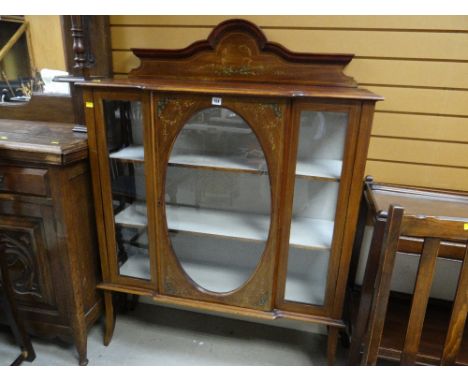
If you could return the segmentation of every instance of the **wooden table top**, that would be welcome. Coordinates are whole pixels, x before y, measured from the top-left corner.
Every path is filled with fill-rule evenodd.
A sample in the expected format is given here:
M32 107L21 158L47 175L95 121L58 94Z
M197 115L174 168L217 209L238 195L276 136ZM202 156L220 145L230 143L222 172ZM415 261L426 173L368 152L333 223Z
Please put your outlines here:
M429 216L442 218L447 217L468 221L468 193L444 191L440 191L432 189L425 189L374 183L368 182L366 188L366 192L369 199L368 200L375 213L382 217L385 217L388 209L391 204L401 205L405 210L405 214L417 216Z
M41 122L35 121L0 119L0 159L42 163L60 165L71 163L87 158L88 152L87 135L83 133L75 133L71 130L75 125L67 123Z

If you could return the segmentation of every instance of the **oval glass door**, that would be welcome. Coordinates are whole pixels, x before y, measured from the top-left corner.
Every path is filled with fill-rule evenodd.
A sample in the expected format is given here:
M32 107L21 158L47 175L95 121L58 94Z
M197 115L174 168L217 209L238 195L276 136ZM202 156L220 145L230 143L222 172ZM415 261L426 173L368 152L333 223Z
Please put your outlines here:
M166 180L165 193L167 224L173 250L186 274L200 287L211 292L224 293L240 288L250 277L260 262L268 236L270 225L271 195L267 164L262 148L253 130L240 116L228 109L214 106L198 112L184 125L176 139L169 158Z

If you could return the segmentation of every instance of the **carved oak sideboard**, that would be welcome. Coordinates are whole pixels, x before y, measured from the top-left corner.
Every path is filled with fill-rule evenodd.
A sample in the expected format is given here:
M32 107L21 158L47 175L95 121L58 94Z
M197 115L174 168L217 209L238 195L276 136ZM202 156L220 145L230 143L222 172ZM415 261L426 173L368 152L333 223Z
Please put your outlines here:
M80 366L86 364L87 330L99 317L101 309L100 297L95 288L99 273L93 206L89 176L87 136L72 133L70 124L0 119L0 256L6 256L17 301L29 332L44 337L58 337L66 341L73 340L78 350Z

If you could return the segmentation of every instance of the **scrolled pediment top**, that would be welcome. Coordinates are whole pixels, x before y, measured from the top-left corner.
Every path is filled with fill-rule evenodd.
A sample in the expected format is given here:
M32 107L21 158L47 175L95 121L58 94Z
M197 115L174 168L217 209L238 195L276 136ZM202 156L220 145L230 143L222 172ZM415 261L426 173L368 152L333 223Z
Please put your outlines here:
M197 41L183 49L132 49L133 53L141 60L141 66L131 71L130 77L148 77L198 79L204 81L236 80L250 82L293 83L326 86L334 86L357 87L355 81L343 73L343 69L353 58L354 54L332 54L293 52L276 42L269 42L261 29L250 21L239 19L230 19L221 23L213 29L206 40Z

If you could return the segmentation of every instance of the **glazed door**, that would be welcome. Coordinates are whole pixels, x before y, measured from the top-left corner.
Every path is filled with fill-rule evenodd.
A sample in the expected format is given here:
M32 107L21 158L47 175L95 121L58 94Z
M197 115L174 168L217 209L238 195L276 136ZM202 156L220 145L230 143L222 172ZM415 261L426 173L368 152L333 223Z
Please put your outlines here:
M288 175L285 184L285 210L283 227L288 227L281 244L282 254L279 270L279 282L278 305L281 309L303 313L329 315L332 308L338 271L342 254L343 236L354 164L356 141L359 124L359 104L338 104L298 101L293 105L293 123L289 144L287 171Z
M160 95L155 101L158 161L158 201L159 253L160 274L159 287L162 294L263 310L271 310L273 277L275 268L278 225L279 176L281 167L282 138L287 109L286 101L266 99L244 99L228 97Z
M155 171L153 167L153 149L151 143L151 120L149 116L149 94L142 92L109 92L94 92L94 106L87 103L86 107L95 107L97 126L95 133L97 141L102 198L108 256L107 257L108 278L105 282L124 284L136 286L149 287L156 285L156 265L154 256L155 250L153 203L152 175Z

